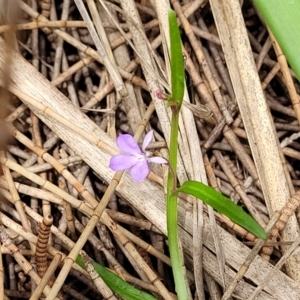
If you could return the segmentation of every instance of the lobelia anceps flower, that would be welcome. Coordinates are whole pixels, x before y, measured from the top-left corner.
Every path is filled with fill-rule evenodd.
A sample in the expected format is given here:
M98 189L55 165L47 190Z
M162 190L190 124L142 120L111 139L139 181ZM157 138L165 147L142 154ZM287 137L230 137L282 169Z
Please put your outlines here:
M119 148L122 152L122 154L114 155L110 160L109 166L112 170L117 171L121 171L125 170L130 169L130 174L135 181L141 182L149 175L150 171L148 164L148 162L152 162L162 164L168 163L168 161L161 157L152 157L152 152L146 150L147 147L152 139L153 135L153 131L149 131L146 135L143 142L141 150L137 143L131 135L127 134L119 134L119 135L116 141Z

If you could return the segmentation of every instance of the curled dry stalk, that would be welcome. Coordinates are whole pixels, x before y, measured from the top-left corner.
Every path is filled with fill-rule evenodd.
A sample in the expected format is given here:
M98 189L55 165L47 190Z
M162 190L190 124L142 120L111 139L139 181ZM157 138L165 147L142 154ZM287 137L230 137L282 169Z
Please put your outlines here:
M261 239L258 239L258 240L254 247L249 254L239 269L231 283L227 288L225 292L222 297L222 300L226 300L230 299L237 285L242 279L248 270L251 264L259 252L265 241ZM279 216L279 213L275 213L268 224L267 225L265 229L267 233L273 228L275 223Z
M8 248L11 254L15 259L24 271L24 273L29 275L36 284L40 283L41 279L38 275L34 270L32 266L27 260L20 252L18 248L12 241L9 237L3 225L0 225L0 240L3 245ZM48 285L44 288L43 292L45 296L49 295L50 291L50 287Z
M285 205L282 209L279 218L271 231L269 235L269 241L274 242L276 241L280 234L280 233L285 227L289 219L294 213L299 206L300 204L300 191L297 191ZM265 260L269 261L270 259L270 255L271 255L273 251L273 247L269 246L267 247L263 247L262 250L261 255Z
M39 228L38 239L36 247L35 259L37 266L37 272L40 277L43 277L48 267L47 256L47 244L49 240L50 234L50 229L53 223L53 217L50 215L44 217L42 222L39 224Z
M50 14L51 7L52 5L52 1L50 0L40 0L39 2L39 6L41 10L41 14L45 16L47 18L49 18Z

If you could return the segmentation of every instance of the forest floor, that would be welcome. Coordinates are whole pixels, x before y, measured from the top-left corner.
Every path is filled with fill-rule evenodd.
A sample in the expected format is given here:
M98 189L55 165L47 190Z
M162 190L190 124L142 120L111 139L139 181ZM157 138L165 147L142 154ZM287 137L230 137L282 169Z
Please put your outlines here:
M170 110L159 95L170 92L167 13L170 3L165 0L84 1L22 1L17 15L14 1L2 0L0 31L4 39L0 39L1 99L0 115L2 119L1 154L2 174L0 178L1 203L0 232L2 257L0 264L0 299L120 299L120 295L114 292L90 270L86 271L74 262L80 253L87 262L91 259L111 270L126 282L157 299L177 299L168 250L164 188L168 171L165 165L151 164L149 177L140 183L131 178L129 171L113 172L109 167L110 158L120 152L115 142L119 134L131 134L142 145L144 135L152 129L154 136L147 149L157 155L167 158L170 133ZM300 151L298 113L293 110L291 89L285 76L291 76L296 92L300 91L299 83L288 66L278 62L280 50L248 0L240 8L239 1L171 1L172 5L180 22L186 77L186 91L180 117L178 168L178 186L188 179L201 181L211 186L245 209L265 228L274 228L267 242L260 241L253 235L192 197L181 195L178 204L179 211L178 222L186 269L192 299L300 299L300 257L297 251L299 230L297 217ZM134 293L125 299L148 299L143 295Z

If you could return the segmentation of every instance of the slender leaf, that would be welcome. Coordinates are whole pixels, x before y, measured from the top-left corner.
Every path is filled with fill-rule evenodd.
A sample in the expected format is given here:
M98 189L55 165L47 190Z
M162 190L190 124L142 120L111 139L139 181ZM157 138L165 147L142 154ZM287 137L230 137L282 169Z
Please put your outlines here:
M171 63L171 85L172 93L171 97L173 101L178 103L180 108L183 99L184 91L184 69L183 54L181 48L181 43L180 32L178 27L175 13L173 10L169 10L169 17L170 37L170 41Z
M139 290L135 288L131 285L123 280L112 272L107 269L99 264L93 261L92 260L92 264L96 271L103 280L112 291L120 296L124 299L131 300L155 300L156 298L149 294L145 292ZM79 255L76 260L76 263L80 265L81 267L85 269L85 266L83 261L81 255Z
M297 76L298 80L300 80L300 54L299 56L300 48L300 21L299 23L300 15L300 0L291 0L287 1L279 0L254 0L254 3L257 8L268 26L271 30L279 44L289 63Z
M175 191L176 195L180 192L191 195L202 200L204 202L212 207L219 212L225 215L229 218L235 223L241 226L259 238L266 240L268 237L266 233L262 227L248 214L240 207L224 196L216 191L212 188L203 184L203 183L195 181L186 181L182 186Z

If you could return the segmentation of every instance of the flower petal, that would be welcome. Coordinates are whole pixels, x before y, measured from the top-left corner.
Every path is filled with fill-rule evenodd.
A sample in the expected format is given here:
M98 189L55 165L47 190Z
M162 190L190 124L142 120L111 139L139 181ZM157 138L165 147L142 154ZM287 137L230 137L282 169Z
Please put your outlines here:
M164 158L157 156L155 157L151 157L147 158L148 162L151 162L161 164L168 164L168 161Z
M131 175L133 179L140 183L148 176L150 171L148 165L148 164L146 159L141 159L131 168L130 172L130 176Z
M128 155L118 154L120 155L115 155L111 157L109 167L114 171L119 171L128 169L132 167L137 163L138 159L138 158L134 156Z
M152 130L148 132L145 137L143 142L142 149L143 152L146 153L146 149L149 144L151 141L153 137L153 130Z
M117 139L117 144L121 151L127 154L136 155L136 154L140 154L142 153L137 143L134 139L130 134L120 134Z

